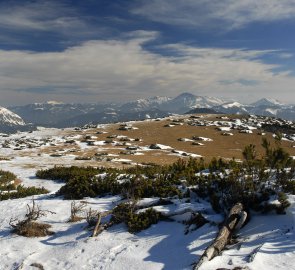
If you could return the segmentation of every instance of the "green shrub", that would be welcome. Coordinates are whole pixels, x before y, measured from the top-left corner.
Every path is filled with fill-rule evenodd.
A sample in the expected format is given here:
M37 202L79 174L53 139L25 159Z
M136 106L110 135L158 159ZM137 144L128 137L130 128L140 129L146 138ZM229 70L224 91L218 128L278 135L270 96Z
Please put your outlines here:
M295 182L294 178L295 166L287 153L278 145L272 149L268 140L263 140L263 146L265 150L265 156L257 158L254 145L247 146L243 152L244 162L238 163L233 159L229 161L214 158L207 164L201 159L190 158L189 160L180 159L171 165L159 166L161 165L136 166L124 169L81 167L55 167L51 169L38 171L37 177L42 178L65 181L65 185L57 193L63 195L65 199L80 199L87 196L91 197L109 195L120 195L124 198L133 199L138 199L146 197L158 197L162 198L173 197L182 198L189 195L188 189L195 192L198 196L210 202L216 212L222 211L241 201L247 209L264 212L272 210L272 206L267 203L271 195L278 195L278 190L295 193ZM283 213L289 205L283 200L277 213ZM144 218L135 216L134 219L140 219L145 224ZM183 188L181 181L185 181L187 189ZM286 166L292 167L288 171L285 170ZM201 172L206 168L206 173ZM269 168L275 168L275 172Z
M161 216L160 213L159 213L152 208L150 208L143 212L141 212L137 214L134 213L134 205L126 203L123 203L114 208L111 220L112 221L116 223L125 223L128 228L129 233L135 233L139 232L148 228L153 224L156 224L159 220Z
M222 208L220 204L220 198L216 193L212 193L212 195L210 197L210 201L212 208L216 213L220 213Z
M290 206L290 202L289 202L287 197L285 193L283 192L279 192L278 195L278 200L280 203L280 205L276 207L278 208L276 210L278 214L286 214L285 210Z
M145 211L138 214L132 214L127 222L128 230L131 233L135 233L139 232L148 228L153 224L159 223L158 222L160 218L160 214L152 208L150 208Z
M48 193L49 191L42 187L43 188L29 187L24 187L20 185L21 186L18 186L15 192L6 193L2 194L0 192L0 201L10 199L14 199L21 198L29 196L44 194Z
M58 194L63 195L65 199L81 199L85 197L89 197L104 196L108 194L116 195L114 194L120 194L121 190L121 187L119 183L116 179L117 175L115 174L107 174L104 178L98 177L91 177L84 175L72 176L72 179L67 182L59 191Z
M0 170L0 190L7 185L12 181L16 180L16 175L10 172L6 171Z
M124 223L128 222L130 216L133 214L134 210L134 205L127 203L122 203L118 205L113 209L112 214L111 221L118 224L124 222Z
M88 167L79 167L75 166L67 167L59 167L55 166L54 168L43 170L39 170L35 173L38 178L45 179L61 181L69 182L68 181L77 176L85 177L89 177L90 178L104 171L104 170L100 168Z
M284 188L284 191L287 192L291 193L291 194L295 195L295 180L291 180L287 182Z

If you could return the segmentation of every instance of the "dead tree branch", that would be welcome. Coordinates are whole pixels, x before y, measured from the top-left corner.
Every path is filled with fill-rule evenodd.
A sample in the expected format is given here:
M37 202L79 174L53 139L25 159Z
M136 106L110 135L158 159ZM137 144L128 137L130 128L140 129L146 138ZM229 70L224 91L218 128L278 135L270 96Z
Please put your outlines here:
M211 245L208 247L200 258L198 262L193 266L193 270L197 270L203 263L212 259L220 254L226 246L230 240L234 232L240 228L241 228L244 223L246 219L247 213L242 209L244 208L242 204L241 203L237 203L232 207L226 220L220 230L217 236Z

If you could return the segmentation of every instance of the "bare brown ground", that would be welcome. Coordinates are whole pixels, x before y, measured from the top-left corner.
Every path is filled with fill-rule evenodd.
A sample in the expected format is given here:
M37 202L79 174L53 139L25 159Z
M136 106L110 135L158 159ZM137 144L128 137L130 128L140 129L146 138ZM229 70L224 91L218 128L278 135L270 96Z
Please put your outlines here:
M17 179L14 180L14 185L17 186L21 184L23 182L21 180L17 178Z
M82 132L83 136L92 135L97 136L98 141L106 140L108 136L113 134L127 136L132 139L141 138L141 142L127 142L133 145L142 146L146 146L157 143L169 146L176 150L197 154L203 156L206 161L210 160L214 157L242 159L242 152L245 146L251 144L256 145L257 151L260 156L263 154L263 149L261 146L262 136L258 135L258 131L254 129L253 134L244 134L234 130L229 131L235 135L231 136L222 136L220 131L216 130L216 127L209 127L191 126L186 124L172 127L163 127L172 121L165 119L160 121L146 121L134 122L133 126L139 129L124 131L118 130L120 124L107 125L103 130L109 132L105 134L96 134L100 129L93 129ZM97 153L102 152L106 152L110 154L118 154L120 159L129 159L136 163L151 162L161 164L168 164L175 161L180 157L170 152L172 150L162 150L142 151L143 155L124 155L119 153L127 146L113 146L111 144L103 146L92 146L84 150L78 149L78 147L73 145L69 145L53 147L48 147L40 152L48 154L64 150L76 148L77 152L69 153L78 156L88 156L92 157ZM184 142L178 141L178 138L187 138L191 140L192 136L208 137L214 141L201 141L205 146L192 145L192 142ZM282 141L282 147L293 156L295 153L294 143L285 141ZM77 163L82 164L95 166L110 165L110 162L99 162L91 160ZM265 136L274 146L274 140L271 133L267 133ZM210 116L205 120L217 120L215 116ZM80 133L73 132L75 135ZM112 140L119 141L116 138Z

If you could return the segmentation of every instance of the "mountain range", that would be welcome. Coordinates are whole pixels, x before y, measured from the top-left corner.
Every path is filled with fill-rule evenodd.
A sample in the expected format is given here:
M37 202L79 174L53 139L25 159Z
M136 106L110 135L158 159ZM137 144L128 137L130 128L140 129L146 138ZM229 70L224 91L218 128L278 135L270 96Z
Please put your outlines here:
M2 107L0 107L0 132L13 133L17 131L25 131L30 130L34 127L31 125L26 124L24 120L18 115L7 109Z
M173 114L196 113L213 113L236 114L254 114L281 118L294 121L295 119L295 105L289 105L283 104L276 100L264 98L257 101L251 104L242 104L236 101L228 101L218 98L202 96L197 96L190 93L183 93L174 98L157 96L145 99L140 99L122 104L109 103L107 104L97 104L93 103L89 104L70 104L52 101L44 103L36 103L20 106L14 106L7 109L0 107L0 131L12 130L21 130L35 125L64 128L64 127L81 126L90 123L94 124L103 123L110 123L134 120L163 117Z

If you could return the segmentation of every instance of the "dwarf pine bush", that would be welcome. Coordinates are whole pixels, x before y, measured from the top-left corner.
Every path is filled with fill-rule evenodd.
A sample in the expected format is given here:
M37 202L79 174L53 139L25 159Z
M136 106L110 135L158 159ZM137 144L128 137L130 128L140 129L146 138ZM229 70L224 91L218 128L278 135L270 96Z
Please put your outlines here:
M265 153L264 157L257 157L254 145L246 146L243 152L244 161L239 163L233 159L229 161L213 158L207 165L203 159L195 159L191 158L187 160L181 159L170 165L160 166L161 165L138 166L123 169L83 167L55 167L51 169L38 171L37 176L42 178L65 181L65 185L59 190L58 195L64 195L64 199L80 199L84 197L90 197L111 195L120 195L124 198L138 199L147 197L178 198L188 197L191 191L195 192L198 196L210 202L216 212L221 212L238 202L243 203L247 209L266 212L273 208L267 204L271 195L281 196L279 192L290 192L295 194L295 182L294 177L295 167L294 162L287 152L278 144L273 148L265 138L262 143ZM281 208L276 212L283 213L288 205L283 199Z

